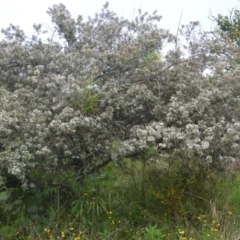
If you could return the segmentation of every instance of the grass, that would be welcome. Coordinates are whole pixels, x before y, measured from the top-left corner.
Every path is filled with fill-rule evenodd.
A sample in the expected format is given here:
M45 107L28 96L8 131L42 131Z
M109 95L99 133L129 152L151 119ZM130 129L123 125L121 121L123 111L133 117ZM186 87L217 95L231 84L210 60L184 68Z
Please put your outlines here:
M83 182L69 181L68 184L73 192L61 192L58 188L41 190L34 189L23 192L18 189L8 189L3 186L0 192L0 239L36 239L53 240L57 239L80 240L113 240L117 239L148 240L152 239L175 240L202 240L213 239L236 240L240 238L240 176L235 172L230 171L226 173L218 174L207 169L200 171L201 166L187 164L181 159L176 159L169 164L161 161L145 165L141 162L124 159L125 165L122 169L113 163L108 166L99 174L86 178Z

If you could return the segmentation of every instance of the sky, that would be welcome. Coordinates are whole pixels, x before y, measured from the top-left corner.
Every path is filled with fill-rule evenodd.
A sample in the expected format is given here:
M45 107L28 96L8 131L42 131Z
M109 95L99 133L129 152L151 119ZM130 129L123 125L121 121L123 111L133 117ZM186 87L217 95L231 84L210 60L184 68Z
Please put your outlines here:
M134 15L134 11L140 8L144 12L146 11L150 13L156 10L163 18L160 24L160 28L169 29L172 33L176 33L181 15L182 13L181 24L185 24L191 21L200 21L201 24L204 30L209 30L213 28L213 22L208 19L209 15L217 16L219 13L223 15L229 15L229 11L233 8L236 7L240 8L240 0L108 0L111 10L115 12L120 16L131 19ZM73 16L83 15L83 17L92 16L97 12L99 12L102 6L107 0L34 0L8 0L4 1L2 0L0 11L0 29L7 28L10 23L21 26L19 27L31 36L33 23L40 23L44 25L51 25L50 17L46 13L47 9L53 5L53 4L62 3L66 6Z

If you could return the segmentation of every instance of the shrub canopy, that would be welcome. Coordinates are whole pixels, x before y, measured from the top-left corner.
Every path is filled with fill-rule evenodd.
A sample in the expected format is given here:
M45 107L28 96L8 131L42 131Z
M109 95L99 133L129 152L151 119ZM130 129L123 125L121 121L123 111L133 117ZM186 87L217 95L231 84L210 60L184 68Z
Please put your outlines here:
M155 156L165 158L172 154L183 154L191 160L197 158L205 165L216 169L239 155L240 147L240 67L236 63L238 56L238 50L228 37L216 32L208 33L202 31L197 22L179 28L177 37L159 27L161 18L156 12L150 14L139 11L134 19L130 20L121 18L111 11L106 2L100 13L85 21L79 15L75 20L63 4L53 5L48 11L55 30L50 33L43 30L41 25L34 24L34 35L28 38L19 27L11 25L8 29L2 31L4 38L0 43L0 173L3 178L10 174L20 179L25 187L37 180L53 182L65 171L73 171L77 178L93 173L112 161L120 161L124 158L147 158L150 149L155 151Z

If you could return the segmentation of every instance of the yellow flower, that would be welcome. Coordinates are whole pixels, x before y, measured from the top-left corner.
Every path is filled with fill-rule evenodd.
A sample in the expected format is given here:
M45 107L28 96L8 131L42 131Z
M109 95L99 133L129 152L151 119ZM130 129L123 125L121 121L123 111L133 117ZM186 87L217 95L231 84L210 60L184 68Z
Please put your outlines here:
M233 213L230 211L228 211L228 215L232 215Z
M196 217L200 220L201 220L206 217L204 216L206 215L201 215L198 217Z
M185 233L184 230L180 229L178 229L179 234L183 235Z
M184 237L180 236L179 240L188 240Z

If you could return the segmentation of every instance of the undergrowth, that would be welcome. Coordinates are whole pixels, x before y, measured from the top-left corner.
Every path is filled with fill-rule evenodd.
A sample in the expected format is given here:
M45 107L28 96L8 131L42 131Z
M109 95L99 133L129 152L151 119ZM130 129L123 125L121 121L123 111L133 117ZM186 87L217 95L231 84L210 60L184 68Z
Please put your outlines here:
M123 160L124 165L120 166L114 163L109 164L101 173L90 176L83 180L77 181L70 179L65 183L66 189L55 186L47 186L43 188L33 188L23 191L20 186L10 187L6 181L1 180L0 197L0 239L39 239L100 240L124 239L143 240L157 239L170 240L192 240L219 239L236 240L240 237L240 178L237 172L225 171L216 173L209 168L203 167L198 160L190 161L182 157L173 157L166 162L162 160L146 164L142 161ZM194 161L194 165L188 163Z

